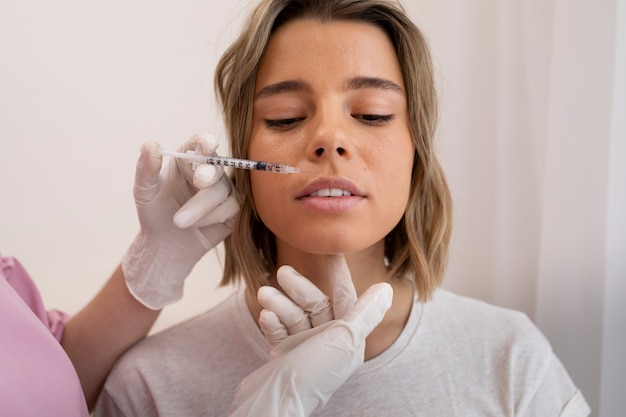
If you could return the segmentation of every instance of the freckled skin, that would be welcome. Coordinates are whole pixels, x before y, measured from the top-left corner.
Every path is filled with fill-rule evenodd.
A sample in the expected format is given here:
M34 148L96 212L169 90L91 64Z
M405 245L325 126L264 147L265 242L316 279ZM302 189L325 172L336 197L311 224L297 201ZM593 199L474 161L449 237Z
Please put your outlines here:
M383 238L401 219L408 201L414 149L407 120L407 107L401 70L392 44L384 32L373 25L355 22L321 23L315 20L297 20L282 27L275 33L259 66L255 91L286 81L296 81L306 87L259 96L255 99L249 159L284 163L299 167L303 172L299 174L281 175L251 172L252 191L256 208L265 225L276 235L281 263L297 263L293 260L311 254L364 253L375 254L376 264L382 261ZM321 178L349 180L364 194L358 197L340 197L332 203L297 197L308 184ZM358 78L384 80L400 88L384 88L370 85L346 87L349 81Z

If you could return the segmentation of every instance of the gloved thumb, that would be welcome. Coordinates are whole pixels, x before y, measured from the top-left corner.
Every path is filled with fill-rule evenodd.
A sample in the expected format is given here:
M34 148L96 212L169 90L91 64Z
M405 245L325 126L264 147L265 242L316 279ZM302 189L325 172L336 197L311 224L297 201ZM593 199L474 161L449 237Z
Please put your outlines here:
M158 191L160 182L160 173L162 162L162 157L158 154L159 148L159 144L153 141L147 141L142 145L139 158L136 167L134 190L135 201L138 206L146 204L153 200Z
M367 337L382 320L387 311L391 306L393 298L393 290L390 284L384 282L380 282L372 285L359 297L352 309L349 310L343 318L347 322L351 323L350 326L357 335L357 339Z
M326 265L328 269L327 274L331 283L332 298L333 302L334 317L337 319L343 318L347 311L350 310L357 300L357 295L346 260L344 255L332 255L327 258Z

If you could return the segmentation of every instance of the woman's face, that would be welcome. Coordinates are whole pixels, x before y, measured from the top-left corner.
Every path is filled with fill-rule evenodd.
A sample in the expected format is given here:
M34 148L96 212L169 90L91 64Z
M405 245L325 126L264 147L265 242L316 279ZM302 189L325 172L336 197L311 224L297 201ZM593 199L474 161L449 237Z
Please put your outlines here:
M382 30L370 24L344 21L322 23L316 20L298 20L280 27L273 36L259 65L256 81L249 155L249 159L288 164L300 168L301 173L284 175L252 171L251 176L253 199L260 218L276 236L279 254L291 251L319 254L353 253L379 244L382 248L384 238L402 218L409 195L414 149L408 124L406 99L402 74L392 43Z

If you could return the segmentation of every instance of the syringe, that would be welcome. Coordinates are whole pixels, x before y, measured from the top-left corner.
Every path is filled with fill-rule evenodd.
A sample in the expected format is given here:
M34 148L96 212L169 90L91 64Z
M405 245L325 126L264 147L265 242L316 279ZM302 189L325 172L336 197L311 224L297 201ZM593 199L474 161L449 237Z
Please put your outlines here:
M234 158L219 156L206 156L190 151L186 153L167 151L160 149L158 155L162 155L189 160L198 163L204 163L213 165L251 170L261 171L284 174L296 173L300 172L299 168L284 164L265 162Z

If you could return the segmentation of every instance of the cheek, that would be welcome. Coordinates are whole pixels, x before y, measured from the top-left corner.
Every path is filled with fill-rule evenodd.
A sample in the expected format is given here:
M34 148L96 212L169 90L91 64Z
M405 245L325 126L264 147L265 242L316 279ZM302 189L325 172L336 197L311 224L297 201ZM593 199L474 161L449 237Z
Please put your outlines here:
M294 155L298 154L299 149L296 145L296 139L292 135L288 141L283 138L270 135L252 134L248 149L248 159L268 162L294 164Z
M375 150L370 156L372 160L371 165L376 173L377 177L382 180L384 184L388 184L388 191L398 192L398 190L408 189L410 185L413 168L415 149L410 139L399 141L394 143L388 144Z
M379 177L382 181L380 185L380 191L384 198L387 208L389 216L395 217L399 220L403 215L407 205L411 190L411 183L413 168L414 148L411 142L399 146L393 151L388 154L382 159L383 163L379 168Z
M252 172L250 180L253 201L257 211L263 211L267 203L271 201L271 198L266 198L271 195L273 191L272 190L271 183L264 181L258 177L258 173Z
M285 190L281 188L278 178L271 178L277 174L255 172L251 172L251 189L253 201L256 211L261 220L271 229L278 219L274 216L280 216L283 211L282 203L280 199L286 194Z

